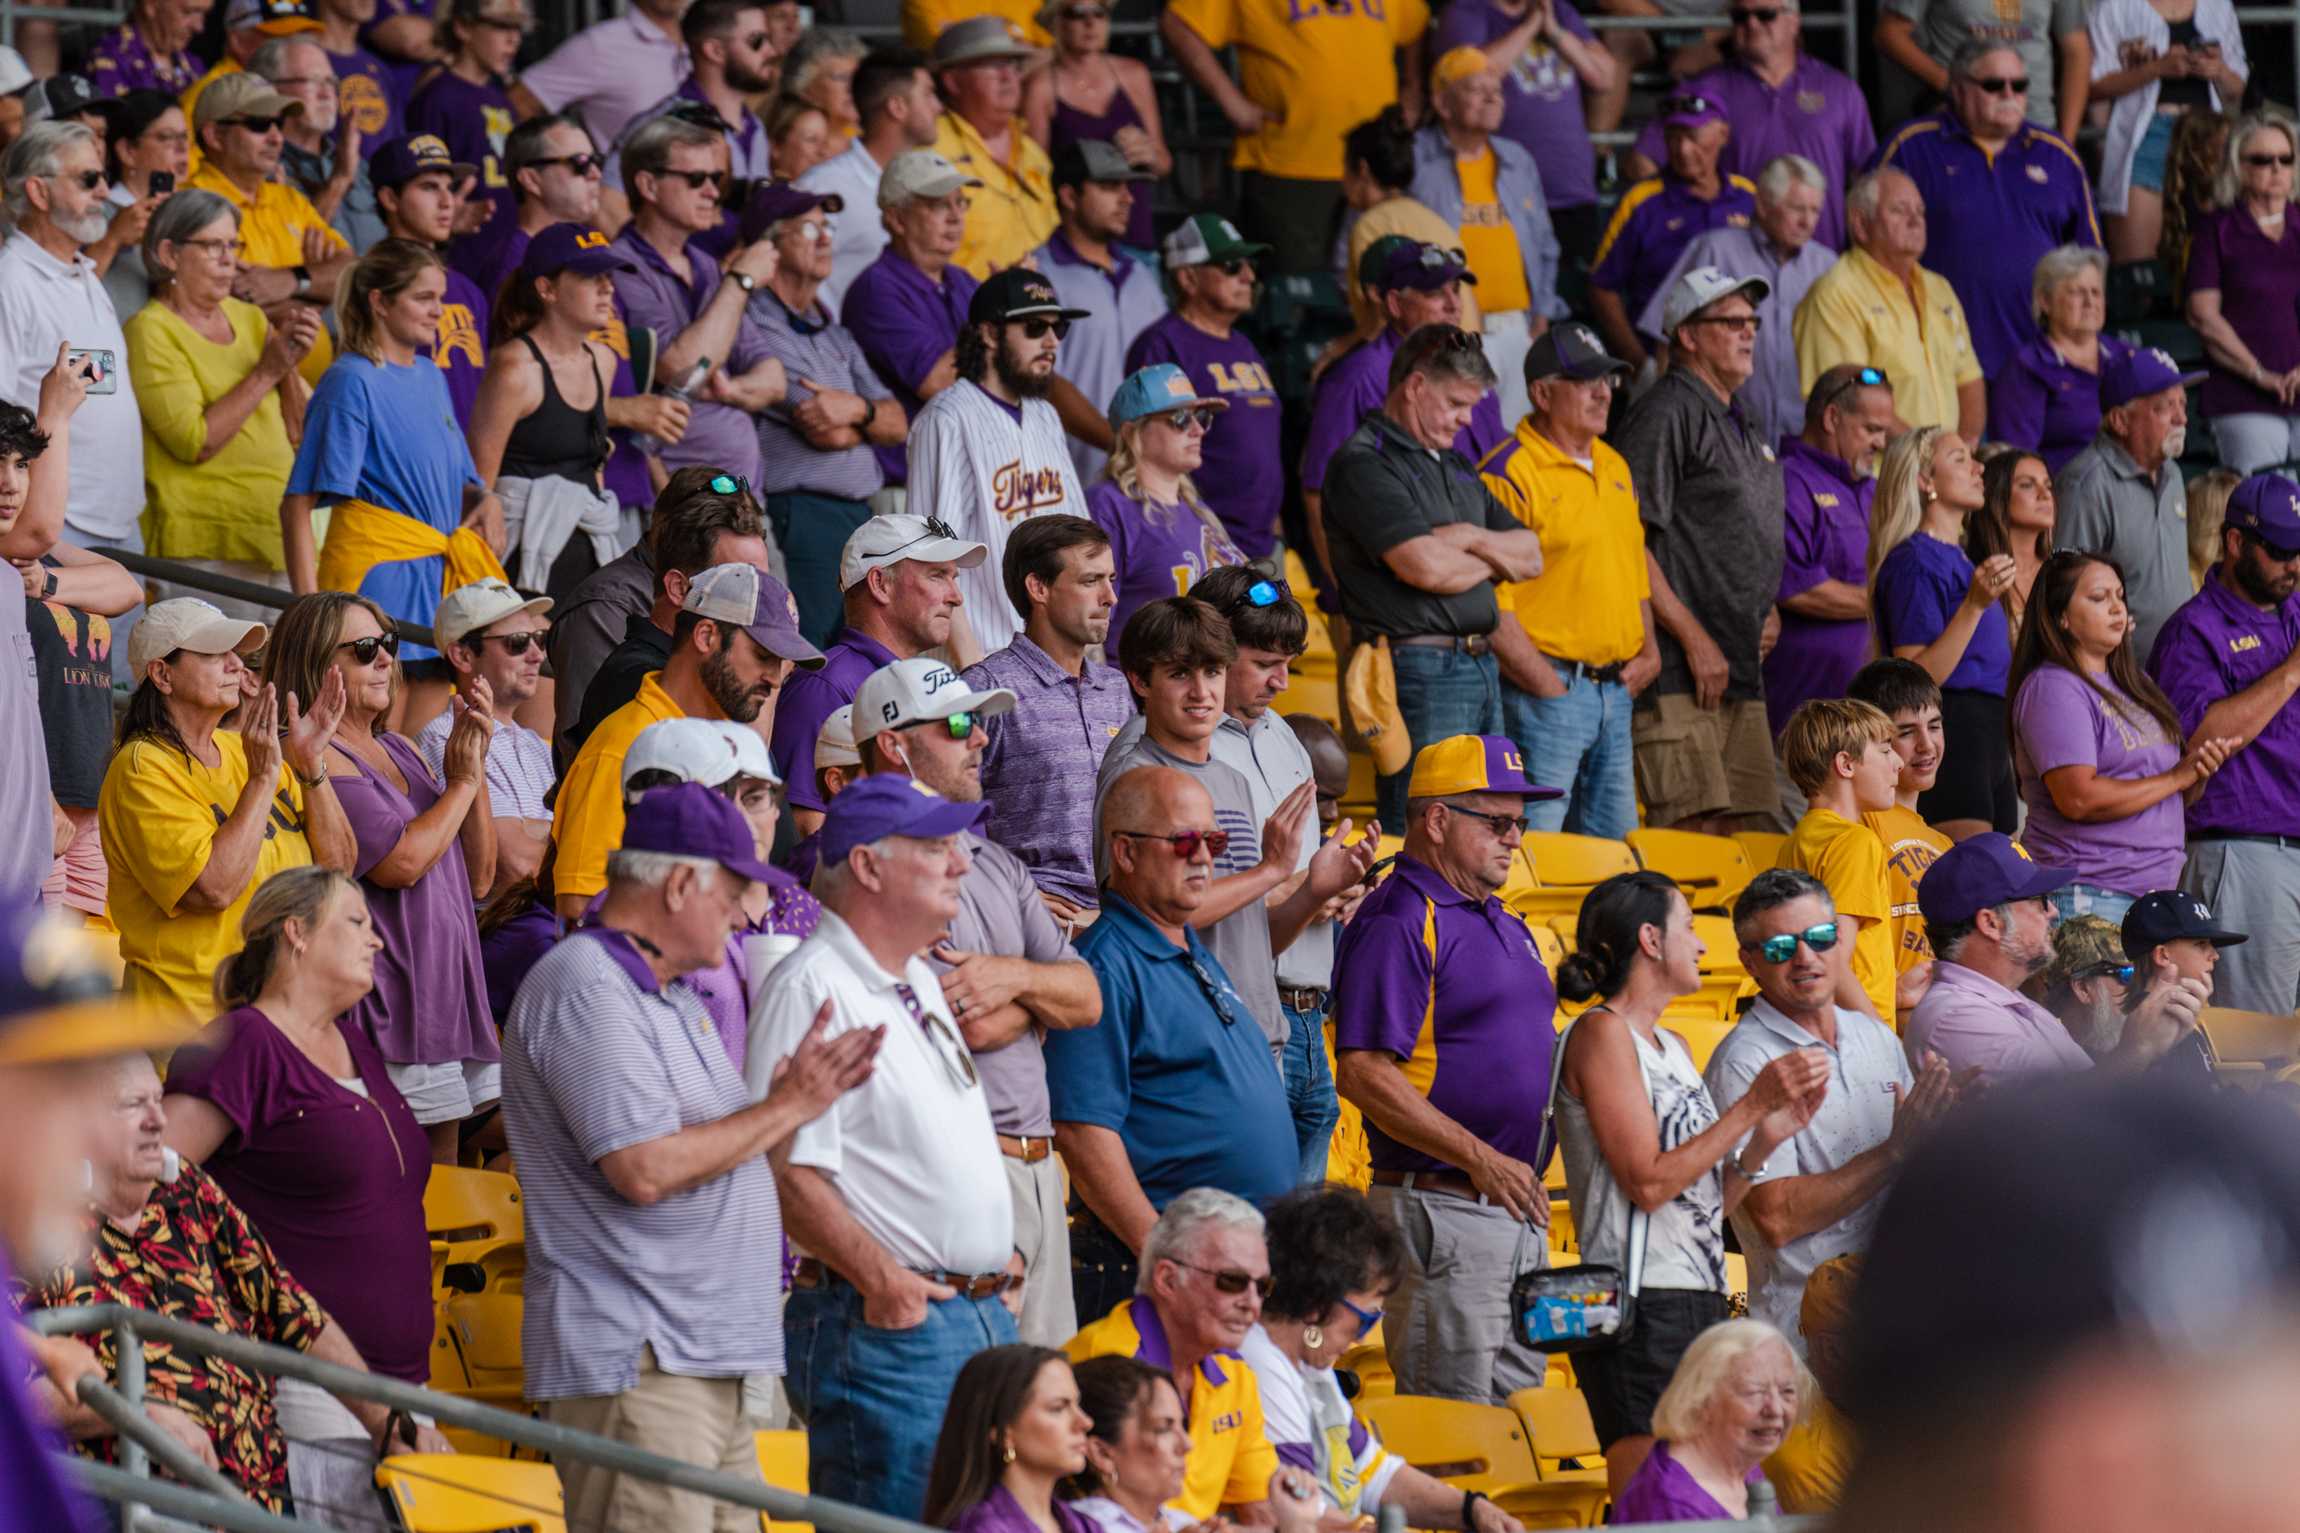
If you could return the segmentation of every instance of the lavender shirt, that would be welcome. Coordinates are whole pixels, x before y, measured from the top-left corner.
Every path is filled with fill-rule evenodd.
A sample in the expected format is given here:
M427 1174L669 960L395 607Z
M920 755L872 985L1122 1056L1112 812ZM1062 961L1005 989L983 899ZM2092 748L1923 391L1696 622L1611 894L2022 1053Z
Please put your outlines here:
M1204 437L1202 466L1193 477L1209 508L1220 518L1234 543L1252 559L1267 557L1275 550L1284 488L1281 405L1272 378L1251 340L1235 329L1228 337L1215 337L1176 314L1168 314L1141 332L1127 352L1124 369L1128 375L1161 361L1181 367L1201 396L1224 399L1230 407L1218 415Z
M1779 453L1785 479L1785 557L1778 595L1781 602L1830 580L1865 586L1869 517L1876 481L1855 477L1842 461L1813 448L1796 437L1783 438ZM1782 606L1779 640L1763 664L1768 722L1776 738L1798 706L1812 699L1842 697L1853 675L1874 654L1870 626L1864 618L1838 620L1804 617Z
M1987 380L1988 436L2036 452L2054 476L2095 437L2100 424L2099 373L2086 371L2065 360L2049 340L2039 337L2016 350L2003 368ZM2134 348L2104 332L2099 338L2101 371Z
M650 243L639 236L635 222L616 237L610 248L637 267L636 272L615 274L615 304L622 322L655 330L659 355L705 312L722 279L718 263L692 240L684 249L693 282L682 281ZM692 402L689 427L680 442L662 447L657 456L666 471L702 463L757 483L760 478L760 448L752 417L734 406L697 399ZM729 356L711 358L713 367L737 376L750 370L770 354L763 337L747 316L740 320Z
M1358 346L1332 365L1317 391L1310 425L1300 461L1303 490L1322 491L1328 465L1368 414L1381 410L1387 395L1389 366L1401 338L1386 327L1378 336ZM1468 423L1456 437L1454 449L1474 466L1507 437L1496 393L1489 389L1476 405Z
M778 699L769 753L785 782L791 807L821 811L826 809L817 785L813 750L824 721L837 709L852 702L862 682L879 669L900 658L874 638L848 627L841 627L824 648L824 664L814 671L795 671Z
M1656 1523L1690 1521L1730 1520L1733 1515L1714 1499L1670 1452L1666 1440L1657 1443L1624 1490L1614 1509L1614 1520L1623 1523ZM1764 1479L1761 1468L1752 1466L1744 1479L1752 1486Z
M2021 841L2039 862L2070 869L2080 881L2135 896L2178 886L2186 847L2181 796L2173 793L2141 812L2113 821L2086 824L2069 820L2058 811L2042 778L2062 766L2092 766L2099 777L2132 780L2170 771L2180 760L2181 744L2167 737L2162 725L2104 675L2090 678L2110 695L2105 698L2076 673L2058 666L2043 666L2023 681L2011 712L2020 791L2029 813Z
M842 302L840 320L861 346L865 357L903 405L914 430L924 401L917 390L945 353L954 348L978 280L954 265L946 266L938 278L931 278L891 247L852 281ZM887 484L907 484L907 457L903 443L876 448Z
M950 927L949 946L960 952L1019 957L1036 964L1076 962L1079 957L1041 899L1026 867L1009 851L971 831L964 837L973 862L960 888L960 907ZM1050 1137L1052 1128L1041 1028L1032 1025L1006 1046L974 1055L997 1133L1020 1137ZM929 954L928 965L940 976L951 968Z
M1219 527L1185 504L1162 505L1128 496L1115 482L1105 479L1093 485L1086 495L1087 514L1111 537L1117 595L1109 630L1113 652L1133 614L1150 601L1187 594L1189 587L1212 568L1246 562L1245 557Z
M762 469L760 494L805 493L850 500L866 500L885 485L884 472L874 447L866 444L823 450L810 444L794 423L793 412L815 394L802 379L832 390L845 390L872 402L891 399L892 392L875 373L852 333L836 323L819 301L807 315L794 314L772 288L763 284L750 298L748 316L768 350L784 363L790 391L785 400L757 417Z
M1594 204L1597 198L1595 165L1586 125L1581 84L1571 65L1552 46L1537 38L1526 47L1503 80L1505 114L1499 132L1534 154L1548 208L1553 212ZM1428 57L1434 59L1459 46L1484 47L1521 24L1524 15L1513 16L1486 0L1455 0L1443 10ZM1586 43L1594 40L1592 31L1570 0L1555 0L1558 25Z
M428 872L407 888L385 888L367 876L394 849L412 821L435 804L445 791L413 746L393 733L376 736L409 786L405 793L338 743L334 748L357 768L357 777L335 777L336 792L358 845L354 873L362 880L374 929L383 944L374 961L374 988L348 1015L392 1064L494 1062L502 1057L486 992L468 866L459 840L454 839Z
M980 771L990 810L980 830L1021 859L1041 891L1090 910L1100 903L1093 867L1095 780L1105 753L1134 712L1130 687L1119 670L1088 660L1074 678L1025 634L961 673L972 689L1009 688L1018 696L1014 710L982 721L988 736Z

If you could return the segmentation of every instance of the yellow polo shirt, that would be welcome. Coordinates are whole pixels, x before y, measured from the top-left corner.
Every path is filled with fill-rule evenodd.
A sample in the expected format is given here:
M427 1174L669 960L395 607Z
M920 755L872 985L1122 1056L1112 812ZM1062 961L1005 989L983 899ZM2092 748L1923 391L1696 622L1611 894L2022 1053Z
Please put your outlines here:
M1919 887L1927 869L1954 844L1949 837L1930 826L1914 810L1897 805L1888 810L1863 814L1862 821L1884 843L1891 900L1891 919L1896 971L1903 974L1920 962L1933 957L1918 902Z
M606 717L585 742L562 781L554 807L553 839L556 849L552 878L556 894L589 896L605 890L607 853L620 847L625 818L621 781L624 761L636 736L651 723L688 716L660 685L660 671L646 674L634 699Z
M955 22L983 15L996 15L1007 21L1011 35L1034 48L1051 48L1053 38L1037 21L1039 0L904 0L899 11L904 45L930 53L940 31Z
M997 160L981 135L956 113L946 112L939 119L935 149L963 173L985 183L972 191L964 232L952 262L980 280L1001 269L1019 264L1049 239L1060 223L1051 182L1051 162L1047 150L1029 135L1021 119L1015 119L1010 136L1012 165Z
M189 184L215 193L231 203L241 216L240 232L246 264L259 267L287 269L306 264L302 238L306 229L319 229L332 249L347 249L347 243L327 222L300 189L279 181L265 181L251 200L219 166L203 163L193 174ZM298 371L307 381L315 385L336 356L332 336L324 325ZM321 294L329 302L332 306L333 294Z
M1171 0L1170 10L1213 49L1238 48L1241 90L1270 116L1261 131L1238 138L1232 162L1239 168L1288 179L1339 181L1344 172L1343 138L1399 98L1396 51L1414 42L1428 27L1430 12L1426 0Z
M1961 303L1946 279L1929 270L1917 269L1922 303L1913 307L1907 288L1884 266L1856 246L1816 281L1796 310L1792 323L1802 392L1809 395L1821 373L1840 364L1867 364L1884 370L1892 382L1895 412L1913 427L1958 426L1958 386L1983 379Z
M1484 483L1504 507L1540 537L1544 567L1541 576L1503 585L1498 594L1545 656L1599 666L1630 660L1643 648L1644 628L1639 605L1651 595L1643 529L1631 472L1622 457L1601 439L1592 442L1592 467L1585 468L1537 430L1530 415L1480 464Z
M1190 1443L1182 1494L1169 1504L1197 1523L1213 1516L1220 1506L1266 1502L1279 1459L1267 1436L1257 1380L1252 1368L1236 1353L1224 1351L1200 1360L1185 1407ZM1104 1354L1132 1357L1167 1374L1172 1368L1171 1350L1152 1299L1138 1294L1077 1333L1063 1348L1073 1365Z
M1829 890L1840 924L1850 919L1858 925L1853 937L1852 972L1888 1026L1895 1026L1896 968L1885 843L1876 833L1825 808L1814 807L1800 819L1778 856L1777 866L1802 870L1819 880ZM1848 935L1840 928L1840 942Z

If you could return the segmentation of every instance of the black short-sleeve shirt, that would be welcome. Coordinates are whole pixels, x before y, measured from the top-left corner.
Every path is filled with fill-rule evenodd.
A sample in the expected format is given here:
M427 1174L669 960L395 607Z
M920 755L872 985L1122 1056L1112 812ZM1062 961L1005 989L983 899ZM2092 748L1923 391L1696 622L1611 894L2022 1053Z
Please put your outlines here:
M1515 530L1522 525L1490 494L1474 467L1456 451L1424 448L1384 413L1370 414L1333 457L1324 484L1321 508L1342 609L1356 632L1396 638L1430 635L1472 636L1492 633L1500 616L1491 580L1450 596L1420 590L1399 579L1382 559L1389 550L1446 524L1464 523L1497 531Z

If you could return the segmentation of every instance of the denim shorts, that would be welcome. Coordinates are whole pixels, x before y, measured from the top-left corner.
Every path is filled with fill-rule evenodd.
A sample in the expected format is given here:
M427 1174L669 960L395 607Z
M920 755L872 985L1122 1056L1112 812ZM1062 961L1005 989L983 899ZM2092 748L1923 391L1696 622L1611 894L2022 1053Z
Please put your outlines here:
M2169 152L2178 120L2177 114L2153 113L2135 149L2130 178L2131 188L2160 193L2163 189Z

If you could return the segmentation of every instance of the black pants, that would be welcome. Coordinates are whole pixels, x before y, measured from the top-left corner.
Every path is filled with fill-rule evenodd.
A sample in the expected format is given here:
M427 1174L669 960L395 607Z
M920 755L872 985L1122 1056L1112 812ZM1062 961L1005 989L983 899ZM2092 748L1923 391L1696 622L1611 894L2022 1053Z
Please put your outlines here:
M1135 1254L1092 1213L1079 1203L1070 1223L1073 1292L1078 1322L1082 1327L1097 1322L1134 1295L1140 1267Z
M1341 182L1294 179L1249 172L1243 176L1238 224L1248 240L1272 245L1272 254L1264 260L1264 274L1272 276L1308 274L1330 270L1333 244L1342 203Z
M1558 282L1559 295L1577 315L1587 312L1588 274L1605 227L1604 212L1598 203L1583 206L1549 210L1553 228L1561 248Z

